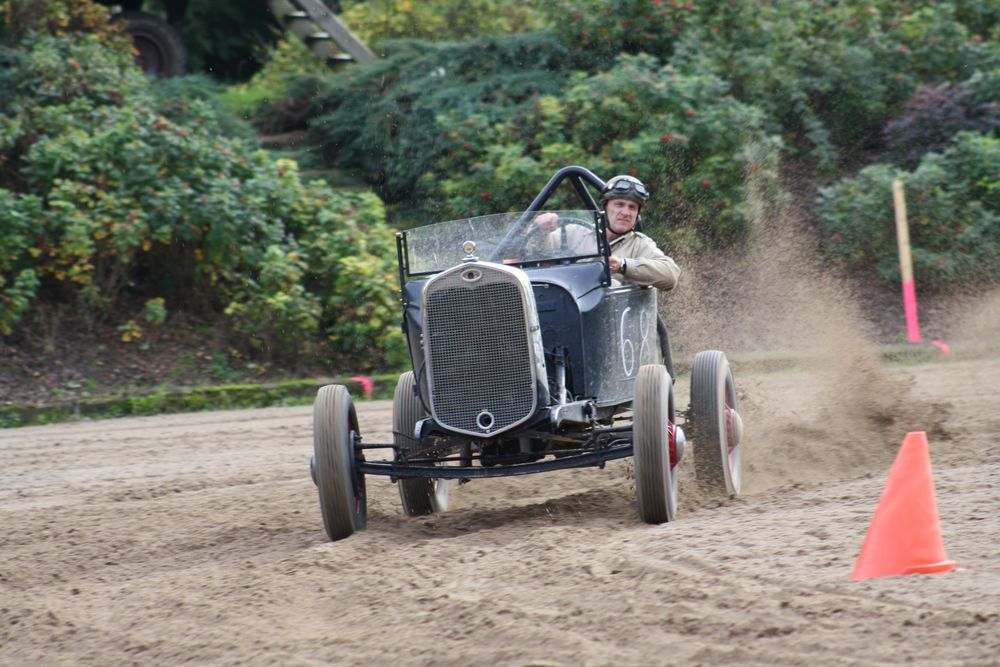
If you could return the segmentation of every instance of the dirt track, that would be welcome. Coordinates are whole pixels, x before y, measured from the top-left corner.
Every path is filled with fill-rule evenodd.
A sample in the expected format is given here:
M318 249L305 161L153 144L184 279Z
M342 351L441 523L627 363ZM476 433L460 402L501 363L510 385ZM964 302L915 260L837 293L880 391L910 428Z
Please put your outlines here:
M1000 360L972 359L878 371L894 397L858 420L834 418L805 399L817 385L810 372L737 376L748 412L746 495L724 504L697 496L685 460L679 521L660 526L642 525L636 517L626 461L592 470L473 482L453 491L450 512L423 520L402 517L397 490L388 481L369 477L369 529L339 543L326 542L307 465L311 450L310 408L290 408L69 424L0 431L0 664L255 664L259 665L386 664L532 665L537 664L792 665L1000 665L1000 456L996 447L1000 424ZM849 575L897 448L907 430L928 430L946 549L962 568L955 573L850 582ZM383 442L389 437L391 404L358 403L365 440ZM680 378L678 399L686 404L685 378Z

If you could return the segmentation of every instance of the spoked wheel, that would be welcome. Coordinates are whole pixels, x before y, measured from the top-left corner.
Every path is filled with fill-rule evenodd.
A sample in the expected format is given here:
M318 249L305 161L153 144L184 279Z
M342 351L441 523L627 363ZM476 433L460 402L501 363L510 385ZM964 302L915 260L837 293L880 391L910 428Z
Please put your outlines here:
M743 425L739 413L734 381L728 360L722 351L713 350L700 352L694 358L691 379L691 420L694 428L695 456L695 472L700 486L718 495L735 496L740 492L742 473L742 453L741 444Z
M640 368L636 383L635 398L633 404L633 446L636 492L640 517L644 522L658 524L673 520L677 510L678 496L677 473L677 457L671 453L671 436L674 427L669 418L673 411L672 380L663 365L645 365Z
M393 414L393 437L396 451L407 454L416 453L419 449L419 443L414 436L415 426L419 421L427 416L419 397L415 391L414 375L411 370L400 375L394 395ZM424 478L401 478L398 483L401 500L405 513L410 516L420 516L444 511L448 508L449 492L448 480Z
M349 392L343 385L327 385L320 389L314 402L314 478L318 488L321 512L328 537L333 541L342 539L366 527L366 489L364 475L357 469L361 458L360 450L355 446L360 437L357 418Z

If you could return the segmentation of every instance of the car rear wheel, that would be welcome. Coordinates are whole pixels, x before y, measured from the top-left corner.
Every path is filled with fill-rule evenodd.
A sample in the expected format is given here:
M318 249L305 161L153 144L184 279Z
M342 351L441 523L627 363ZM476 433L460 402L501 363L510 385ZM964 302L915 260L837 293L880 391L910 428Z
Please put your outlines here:
M394 395L393 414L393 439L397 454L412 454L419 451L419 443L415 437L415 425L427 416L420 399L416 392L413 371L407 371L400 376ZM418 478L401 478L398 483L400 495L404 511L410 516L419 516L446 511L449 499L449 481L442 479Z
M357 469L362 455L356 446L360 436L356 414L349 392L343 385L327 385L320 389L315 400L313 413L314 423L314 477L318 488L321 512L328 537L332 541L342 539L366 527L366 488L364 475Z
M663 365L642 365L637 378L633 410L633 442L636 494L640 518L647 523L658 524L673 520L677 511L678 491L676 461L672 461L670 453L670 437L671 425L669 417L673 413L672 380Z
M741 444L743 425L739 412L734 380L728 360L722 351L713 350L700 352L694 358L691 379L691 419L694 429L693 435L696 478L702 488L717 495L734 496L740 493L742 477L742 449Z

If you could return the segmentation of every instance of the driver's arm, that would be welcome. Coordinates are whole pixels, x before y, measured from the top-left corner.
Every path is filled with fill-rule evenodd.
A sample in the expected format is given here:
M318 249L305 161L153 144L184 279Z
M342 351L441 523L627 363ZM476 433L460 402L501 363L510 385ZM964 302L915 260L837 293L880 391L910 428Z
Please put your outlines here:
M527 248L534 253L551 253L558 249L560 242L558 230L558 215L551 212L544 212L537 216L527 230Z
M676 286L681 271L674 260L661 251L652 240L636 231L628 241L612 246L612 254L625 260L625 271L622 278L636 285L656 287L661 290L670 290Z
M595 236L597 232L583 220L574 220L572 225L565 223L560 226L560 217L554 212L544 212L533 221L543 239L534 250L555 253L561 256L588 255L595 254L598 250Z

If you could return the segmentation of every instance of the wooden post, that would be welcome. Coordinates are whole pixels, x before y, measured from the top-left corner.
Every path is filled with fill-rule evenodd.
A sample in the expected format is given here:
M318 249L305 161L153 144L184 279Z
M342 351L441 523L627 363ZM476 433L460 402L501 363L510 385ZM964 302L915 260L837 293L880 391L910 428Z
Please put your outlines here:
M911 253L906 207L902 180L893 180L892 187L901 275L904 306L907 329L908 342L917 343L921 341L919 326L915 286L913 277Z

